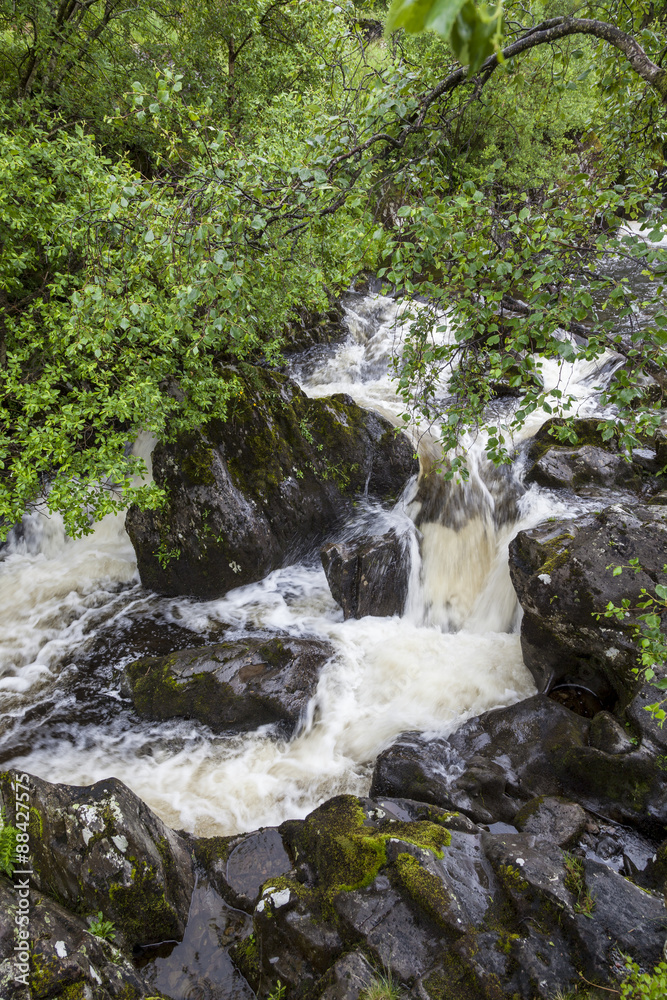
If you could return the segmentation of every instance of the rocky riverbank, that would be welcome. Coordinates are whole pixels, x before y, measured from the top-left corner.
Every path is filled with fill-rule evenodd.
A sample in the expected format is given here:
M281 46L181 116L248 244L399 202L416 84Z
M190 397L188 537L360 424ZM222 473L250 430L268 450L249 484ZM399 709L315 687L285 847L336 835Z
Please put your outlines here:
M523 610L520 641L539 693L531 698L471 719L446 738L405 732L377 759L369 797L337 796L301 819L238 836L203 838L171 830L125 785L113 778L88 787L58 786L30 776L32 998L47 1000L269 996L282 983L288 1000L355 1000L378 975L390 975L414 1000L484 1000L549 998L585 979L613 989L628 957L649 970L661 959L666 938L667 846L667 734L644 709L655 691L635 674L637 647L632 622L593 616L609 600L633 604L655 584L667 559L667 508L663 503L661 439L630 463L581 424L582 445L557 445L545 430L526 450L526 477L595 501L582 518L552 521L518 534L510 548L510 573ZM125 668L124 690L148 718L192 717L223 730L279 723L286 737L299 729L331 647L285 635L194 645L163 657L145 657ZM259 510L258 475L267 458L244 452L244 474L250 493L242 495L227 440L206 443L206 482L196 482L188 468L201 449L166 451L158 461L178 485L178 511L200 527L178 573L143 557L138 513L133 526L141 561L166 589L181 586L190 592L213 587L208 558L202 534L207 509L217 532L228 532L229 497ZM390 534L326 544L321 554L333 593L348 617L402 611L407 586L400 538ZM403 489L413 471L408 448L389 435L379 419L334 399L339 420L356 440L376 442L357 463L369 489L375 469L380 496ZM0 985L13 997L13 931L17 902L9 878L0 879ZM288 414L292 448L319 447L295 421L306 402L289 383L275 381ZM337 512L353 501L351 487L333 479L320 483ZM13 771L0 776L0 789L8 823L13 822ZM266 491L281 490L305 504L298 478L282 475ZM262 517L277 539L279 522L268 499ZM613 576L613 565L627 566L637 558L642 570ZM322 540L325 522L307 532L309 546ZM284 544L268 559L286 558Z

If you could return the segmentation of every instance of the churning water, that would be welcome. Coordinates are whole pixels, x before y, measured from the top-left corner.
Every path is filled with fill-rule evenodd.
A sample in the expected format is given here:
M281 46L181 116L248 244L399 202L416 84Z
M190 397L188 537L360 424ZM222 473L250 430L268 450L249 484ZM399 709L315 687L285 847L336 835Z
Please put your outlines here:
M507 569L507 546L516 532L566 510L549 492L522 486L520 457L512 468L497 471L484 460L482 431L468 442L469 483L448 486L434 473L413 485L393 511L363 503L346 531L395 529L404 535L411 564L410 592L405 616L344 621L318 564L294 564L211 602L157 597L141 588L123 516L107 517L86 539L68 540L58 519L32 514L4 551L0 571L0 755L3 762L52 780L83 785L112 775L123 780L171 825L205 835L248 830L304 815L327 797L342 792L365 793L376 754L403 730L447 732L465 718L530 695L535 690L521 657L518 631L519 611ZM198 723L181 720L154 724L138 719L119 691L119 668L150 649L159 652L221 638L236 638L258 630L329 639L336 653L323 671L300 735L286 743L267 728L246 735L215 735ZM345 392L398 423L402 407L391 378L390 359L407 331L400 301L380 296L351 295L346 303L348 337L336 346L314 348L294 363L292 373L311 396ZM610 354L595 364L543 364L543 381L570 393L583 413L594 411L598 388L618 363ZM435 437L427 430L414 433L426 468L431 468L438 451ZM534 413L522 436L533 435L548 414Z

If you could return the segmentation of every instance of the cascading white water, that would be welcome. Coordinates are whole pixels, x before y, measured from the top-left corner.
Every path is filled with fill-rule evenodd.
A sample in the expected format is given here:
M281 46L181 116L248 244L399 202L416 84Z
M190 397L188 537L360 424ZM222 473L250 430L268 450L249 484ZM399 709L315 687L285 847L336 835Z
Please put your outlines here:
M343 791L364 793L375 755L403 730L446 732L468 717L532 694L532 680L522 662L517 626L517 605L507 569L507 545L517 531L565 511L548 492L521 487L519 465L499 476L483 459L483 433L469 444L470 484L446 488L447 504L425 519L424 496L409 497L390 512L362 504L358 515L379 532L392 526L405 535L414 562L405 616L344 621L318 565L293 565L208 603L148 595L138 584L134 554L120 517L105 519L87 539L67 540L58 519L28 518L22 538L11 541L0 564L0 706L3 761L54 781L84 784L112 775L122 779L171 825L204 834L231 833L302 816L325 798ZM119 693L117 668L133 658L130 648L110 642L92 670L83 654L104 636L149 619L157 629L184 629L209 635L225 625L229 639L259 629L329 639L337 652L323 671L302 732L290 742L279 741L269 729L245 735L216 736L199 724L182 720L153 724L138 720ZM349 338L335 347L314 349L294 365L294 374L312 396L346 391L362 405L379 410L398 423L401 406L390 378L389 359L405 331L399 301L377 296L353 296L347 303ZM617 363L611 355L595 366L544 364L544 379L566 385L584 412L595 407L595 388ZM547 417L534 413L523 434L530 437ZM420 443L431 460L436 449L432 437Z

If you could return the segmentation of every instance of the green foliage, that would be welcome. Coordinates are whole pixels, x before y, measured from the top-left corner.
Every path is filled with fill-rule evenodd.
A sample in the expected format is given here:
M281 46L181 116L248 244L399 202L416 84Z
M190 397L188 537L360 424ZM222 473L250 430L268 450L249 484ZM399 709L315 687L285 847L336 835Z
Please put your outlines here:
M646 370L665 371L661 314L655 315L655 325L633 330L627 347L618 325L632 318L633 296L624 281L598 274L599 261L615 252L644 261L655 276L657 297L664 289L655 265L666 256L632 237L617 236L615 213L623 206L659 206L659 198L651 196L647 184L616 185L602 190L587 188L585 175L575 175L570 182L550 191L536 203L524 193L520 198L499 192L493 205L479 185L467 180L454 198L426 196L421 204L400 209L412 238L389 237L384 245L391 262L382 271L390 281L413 290L416 274L434 276L419 286L430 295L434 306L413 310L415 320L396 368L398 385L406 404L405 420L443 421L443 445L448 452L456 451L463 429L485 419L495 383L505 379L522 390L522 403L488 436L487 453L493 462L508 461L513 449L513 437L537 408L558 416L567 416L573 410L573 399L562 386L567 376L549 383L544 366L552 362L565 373L574 361L596 362L610 347L622 350L633 366L619 371L602 399L618 408L618 417L600 423L605 438L617 433L628 450L639 445L639 435L656 431L660 413L643 400L642 379ZM450 475L464 470L463 455L453 461ZM496 183L500 161L489 170L486 183ZM586 336L577 341L561 332L570 329ZM449 378L449 397L443 395L442 379ZM600 215L614 228L599 229Z
M656 672L667 665L667 637L663 630L663 619L667 611L667 584L656 583L653 594L641 587L638 600L633 604L628 598L622 599L620 605L608 602L605 611L594 616L598 619L603 618L613 618L623 624L631 624L633 628L633 637L639 649L640 664L635 670L642 680L649 681L659 691L667 691L667 677L657 677ZM664 707L667 697L644 707L662 727L667 716ZM626 566L609 566L615 576L620 576L624 569L630 569L636 573L642 572L642 568L637 558L631 558ZM662 571L667 574L667 564Z
M499 17L467 2L407 0L392 7L389 27L436 28L425 34L367 38L365 18L384 17L385 4L256 0L175 6L168 0L130 10L116 3L54 8L43 0L0 1L3 80L0 103L0 533L36 505L61 513L72 536L89 530L92 521L135 502L145 507L163 503L161 491L139 480L144 465L128 448L141 430L166 439L226 413L239 389L232 367L241 360L278 365L294 311L321 309L362 270L378 271L394 288L426 298L395 367L408 421L444 420L444 446L454 450L464 430L487 418L495 382L505 380L525 396L508 423L489 436L488 453L493 462L508 459L514 433L536 407L567 416L572 405L561 385L543 386L545 364L596 360L609 347L623 350L629 361L606 395L618 415L606 430L630 447L657 422L657 409L646 405L645 375L663 379L666 317L656 306L650 325L636 329L633 297L623 280L601 279L598 262L613 252L638 261L654 277L652 300L660 301L665 253L635 236L617 236L619 220L661 211L655 184L665 156L656 106L619 55L596 43L569 43L526 55L480 84L467 83L428 101L430 89L461 60L475 70L482 43L498 47ZM655 59L665 38L662 24L644 19L640 39ZM510 1L507 10L515 33L526 12ZM559 329L586 330L585 342L562 337ZM614 17L631 31L633 22L620 6ZM463 454L455 455L450 473L464 472ZM442 379L450 373L450 400L443 400ZM553 12L536 6L526 21Z
M622 1000L662 1000L667 994L667 963L661 962L652 973L642 972L637 964L631 963L628 967L628 979L621 985L620 994Z
M595 910L595 902L586 887L583 862L579 858L564 851L563 858L566 873L564 881L565 886L575 898L574 910L590 918Z
M90 932L96 936L104 940L111 941L115 939L116 935L114 924L110 921L104 919L102 911L98 911L96 915L88 918Z
M383 974L379 974L372 979L368 986L364 987L360 994L360 1000L401 1000L403 993L400 984L395 981L388 970Z
M501 3L493 11L485 4L476 4L471 0L393 0L387 19L387 30L392 31L402 27L408 32L417 33L430 29L447 39L454 54L462 64L468 66L471 74L476 72L489 56L500 51L503 26L503 16Z
M277 980L275 988L269 993L267 1000L284 1000L287 988L285 984L282 984L280 980Z
M16 862L16 848L18 840L18 830L13 826L6 822L4 810L0 810L0 870L10 877L12 876Z

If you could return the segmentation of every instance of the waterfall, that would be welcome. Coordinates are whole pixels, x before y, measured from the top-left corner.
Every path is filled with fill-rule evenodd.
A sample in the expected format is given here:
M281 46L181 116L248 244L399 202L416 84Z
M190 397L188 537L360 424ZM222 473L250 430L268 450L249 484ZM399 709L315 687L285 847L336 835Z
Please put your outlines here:
M103 519L88 538L67 539L60 519L31 514L5 547L0 564L0 746L3 762L51 780L83 785L111 775L121 778L171 825L204 835L227 834L304 816L322 800L340 792L366 793L375 755L404 730L445 733L469 717L530 695L535 688L521 658L518 607L507 569L507 546L516 532L568 511L551 493L523 485L521 462L498 470L484 458L484 428L466 442L470 477L466 483L445 482L438 472L437 434L414 431L424 469L418 485L391 511L361 502L351 529L381 532L392 526L403 538L412 569L405 615L344 621L319 564L303 563L277 570L264 579L209 602L152 595L141 589L123 515ZM287 743L268 727L249 734L215 735L199 723L183 720L155 723L138 720L119 690L118 669L133 659L132 630L151 628L158 634L240 637L257 630L328 639L336 652L323 671L301 733ZM390 362L408 328L401 301L376 295L351 295L345 303L349 335L339 344L315 347L294 361L292 373L311 396L345 392L400 425L401 403L392 380ZM618 362L610 355L594 365L543 364L544 381L566 386L583 413L595 411L597 386ZM534 412L522 436L531 437L548 415ZM150 442L142 441L143 457L149 457Z

